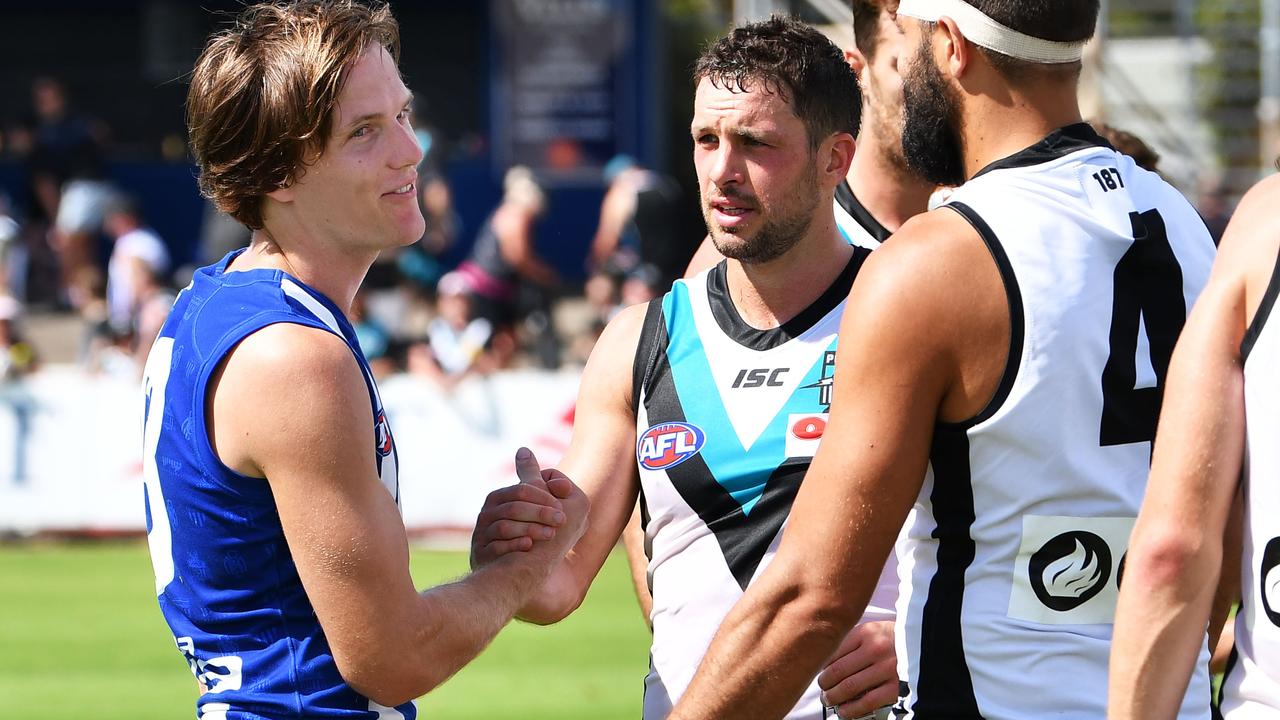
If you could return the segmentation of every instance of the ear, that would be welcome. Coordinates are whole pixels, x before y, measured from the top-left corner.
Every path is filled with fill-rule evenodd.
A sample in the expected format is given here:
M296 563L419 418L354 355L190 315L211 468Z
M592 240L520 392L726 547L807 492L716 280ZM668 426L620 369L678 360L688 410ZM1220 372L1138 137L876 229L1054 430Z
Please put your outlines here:
M291 178L283 185L265 194L265 197L279 203L289 203L293 201L295 196L295 181Z
M861 80L868 63L867 59L863 53L857 49L846 49L844 52L845 61L849 64L857 78Z
M856 148L856 141L852 135L843 132L834 134L827 139L820 148L820 166L824 174L828 175L830 183L833 187L845 178L849 171Z
M952 76L958 79L963 76L969 65L971 58L971 48L953 19L947 15L939 18L935 30L940 33L943 41L941 47L937 49L942 53L938 63L940 68L947 68Z

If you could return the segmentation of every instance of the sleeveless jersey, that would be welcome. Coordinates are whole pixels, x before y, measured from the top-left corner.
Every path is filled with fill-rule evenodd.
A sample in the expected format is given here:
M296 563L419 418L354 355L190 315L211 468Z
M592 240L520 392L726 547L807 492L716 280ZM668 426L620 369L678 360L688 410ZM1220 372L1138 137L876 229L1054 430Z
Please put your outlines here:
M1249 720L1280 717L1280 527L1275 513L1280 506L1280 447L1276 447L1280 431L1280 332L1268 320L1280 291L1280 258L1241 349L1244 361L1246 428L1244 551L1241 570L1242 602L1235 623L1235 646L1223 684L1221 709L1228 720Z
M922 718L1095 720L1106 715L1107 673L1115 606L1129 535L1144 493L1163 382L1172 350L1187 312L1207 281L1215 246L1197 213L1176 190L1111 147L1085 124L1058 129L1037 144L989 166L954 192L944 212L958 212L980 233L1001 272L1011 314L1009 360L994 398L979 415L962 424L938 424L933 437L930 468L910 519L899 557L905 584L898 604L898 669L905 686L899 715ZM1203 652L1179 718L1208 718L1207 652Z
M692 279L677 281L664 299L650 303L636 357L637 454L652 606L653 642L642 716L648 720L664 719L688 686L719 625L747 587L772 558L795 497L825 428L831 397L837 335L845 301L855 275L869 251L858 247L841 277L808 308L779 328L759 331L745 324L728 295L724 261ZM896 565L889 563L864 620L891 619L896 587ZM788 718L821 719L824 711L814 682Z
M264 718L346 718L411 719L417 716L412 701L392 710L363 697L343 682L292 560L268 481L238 474L219 461L209 440L205 423L208 381L228 352L245 337L273 323L294 323L331 332L345 340L364 374L374 421L368 440L375 445L379 477L398 503L397 455L375 383L348 320L329 299L279 270L225 271L240 249L213 266L201 268L177 300L150 353L144 377L144 491L148 536L159 604L179 648L205 691L196 704L200 720L244 720Z
M843 237L852 245L872 249L876 248L890 236L891 232L875 219L854 195L846 179L838 185L835 192L834 209L837 226Z

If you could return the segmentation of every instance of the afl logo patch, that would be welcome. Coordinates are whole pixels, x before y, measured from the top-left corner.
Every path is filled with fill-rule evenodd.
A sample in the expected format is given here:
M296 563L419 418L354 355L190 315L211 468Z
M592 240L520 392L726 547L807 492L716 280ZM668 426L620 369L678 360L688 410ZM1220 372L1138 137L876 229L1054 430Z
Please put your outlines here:
M393 440L386 416L385 411L379 410L375 422L375 433L376 451L379 457L386 457L391 454L393 447Z
M701 429L691 424L680 422L672 422L652 426L642 434L637 444L637 457L639 465L645 469L655 471L670 469L696 455L704 445L706 437Z

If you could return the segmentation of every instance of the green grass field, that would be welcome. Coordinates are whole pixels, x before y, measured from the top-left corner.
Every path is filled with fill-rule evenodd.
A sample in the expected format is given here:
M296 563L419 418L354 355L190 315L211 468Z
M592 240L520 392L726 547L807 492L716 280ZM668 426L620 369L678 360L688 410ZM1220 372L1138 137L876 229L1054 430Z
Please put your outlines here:
M153 581L145 542L129 543L43 544L0 545L0 717L39 717L51 720L94 718L98 720L194 717L195 683L166 628L153 595ZM568 620L549 628L512 624L480 658L419 703L421 717L446 720L509 718L560 720L639 717L649 637L630 588L625 558L616 552L606 565L582 608ZM465 553L414 551L411 570L419 588L460 576L466 569Z

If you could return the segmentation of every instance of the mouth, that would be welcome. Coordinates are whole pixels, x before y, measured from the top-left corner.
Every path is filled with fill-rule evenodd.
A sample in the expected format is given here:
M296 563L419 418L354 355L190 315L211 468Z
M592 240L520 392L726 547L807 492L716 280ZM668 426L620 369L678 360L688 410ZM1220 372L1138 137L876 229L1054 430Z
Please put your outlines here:
M411 182L409 183L384 194L384 195L403 196L412 195L415 189L415 182Z
M726 228L735 227L745 222L751 213L756 211L748 205L726 199L716 199L708 203L714 217L718 224Z

